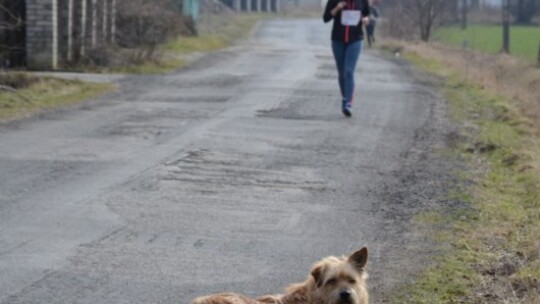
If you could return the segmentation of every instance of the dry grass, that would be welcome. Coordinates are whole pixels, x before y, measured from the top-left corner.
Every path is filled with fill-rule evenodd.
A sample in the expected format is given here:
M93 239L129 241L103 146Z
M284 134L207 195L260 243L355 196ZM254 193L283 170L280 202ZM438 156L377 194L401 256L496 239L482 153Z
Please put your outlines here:
M73 105L81 102L87 99L98 96L114 88L108 84L88 83L80 81L58 79L46 77L36 77L28 74L15 72L0 74L0 84L4 84L16 88L16 91L0 91L0 122L11 120L27 116L31 116L46 110L63 106Z
M428 44L420 43L407 45L406 49L422 55L422 57L433 58L445 66L450 66L457 70L461 71L463 76L463 81L487 90L501 96L508 98L525 115L530 118L532 123L534 123L539 135L540 133L540 68L533 66L513 57L506 55L491 55L474 51L451 48L437 44Z

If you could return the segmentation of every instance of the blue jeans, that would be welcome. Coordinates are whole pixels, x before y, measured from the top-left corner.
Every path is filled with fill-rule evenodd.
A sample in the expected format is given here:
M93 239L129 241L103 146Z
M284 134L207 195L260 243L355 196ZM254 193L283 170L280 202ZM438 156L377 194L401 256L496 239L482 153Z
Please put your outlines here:
M347 43L340 41L332 41L332 49L338 72L338 79L343 102L343 108L347 107L351 108L354 95L355 84L354 75L355 70L358 59L361 52L362 45L362 41L359 40L351 43Z

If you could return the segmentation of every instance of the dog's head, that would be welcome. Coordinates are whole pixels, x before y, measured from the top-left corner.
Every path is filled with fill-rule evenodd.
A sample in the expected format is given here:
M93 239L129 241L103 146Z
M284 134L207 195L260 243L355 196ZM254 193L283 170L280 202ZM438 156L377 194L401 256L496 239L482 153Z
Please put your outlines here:
M365 268L368 256L368 251L365 246L348 257L328 257L320 261L313 266L311 274L313 281L312 292L312 302L319 304L368 304L368 295L365 282L367 275Z

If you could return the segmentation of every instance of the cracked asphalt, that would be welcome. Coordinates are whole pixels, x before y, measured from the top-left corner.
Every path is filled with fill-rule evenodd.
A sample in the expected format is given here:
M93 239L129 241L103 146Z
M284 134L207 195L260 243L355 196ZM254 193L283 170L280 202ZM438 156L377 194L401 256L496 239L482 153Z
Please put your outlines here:
M445 146L449 126L445 116L445 106L428 79L422 79L408 65L365 48L358 65L356 101L353 118L345 119L341 113L335 66L330 52L329 27L317 19L263 21L251 40L227 50L207 55L186 69L168 75L132 76L116 80L119 90L80 105L0 125L0 303L187 303L197 295L234 290L251 296L281 292L288 284L303 280L314 262L325 256L348 254L365 245L369 247L369 288L373 303L385 303L390 293L411 280L410 276L431 260L432 247L410 222L414 214L443 204L448 181L444 174L451 166L435 152Z

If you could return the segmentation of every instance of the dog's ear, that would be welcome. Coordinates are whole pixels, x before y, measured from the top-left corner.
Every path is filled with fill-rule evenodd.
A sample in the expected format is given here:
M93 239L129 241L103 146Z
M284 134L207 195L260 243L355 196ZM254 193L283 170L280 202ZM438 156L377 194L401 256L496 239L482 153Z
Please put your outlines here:
M323 272L323 265L316 265L312 270L311 274L314 279L317 286L317 287L321 287L322 286Z
M363 270L367 262L368 256L368 252L367 247L363 247L363 248L353 253L348 259L351 264L355 266L359 271Z

